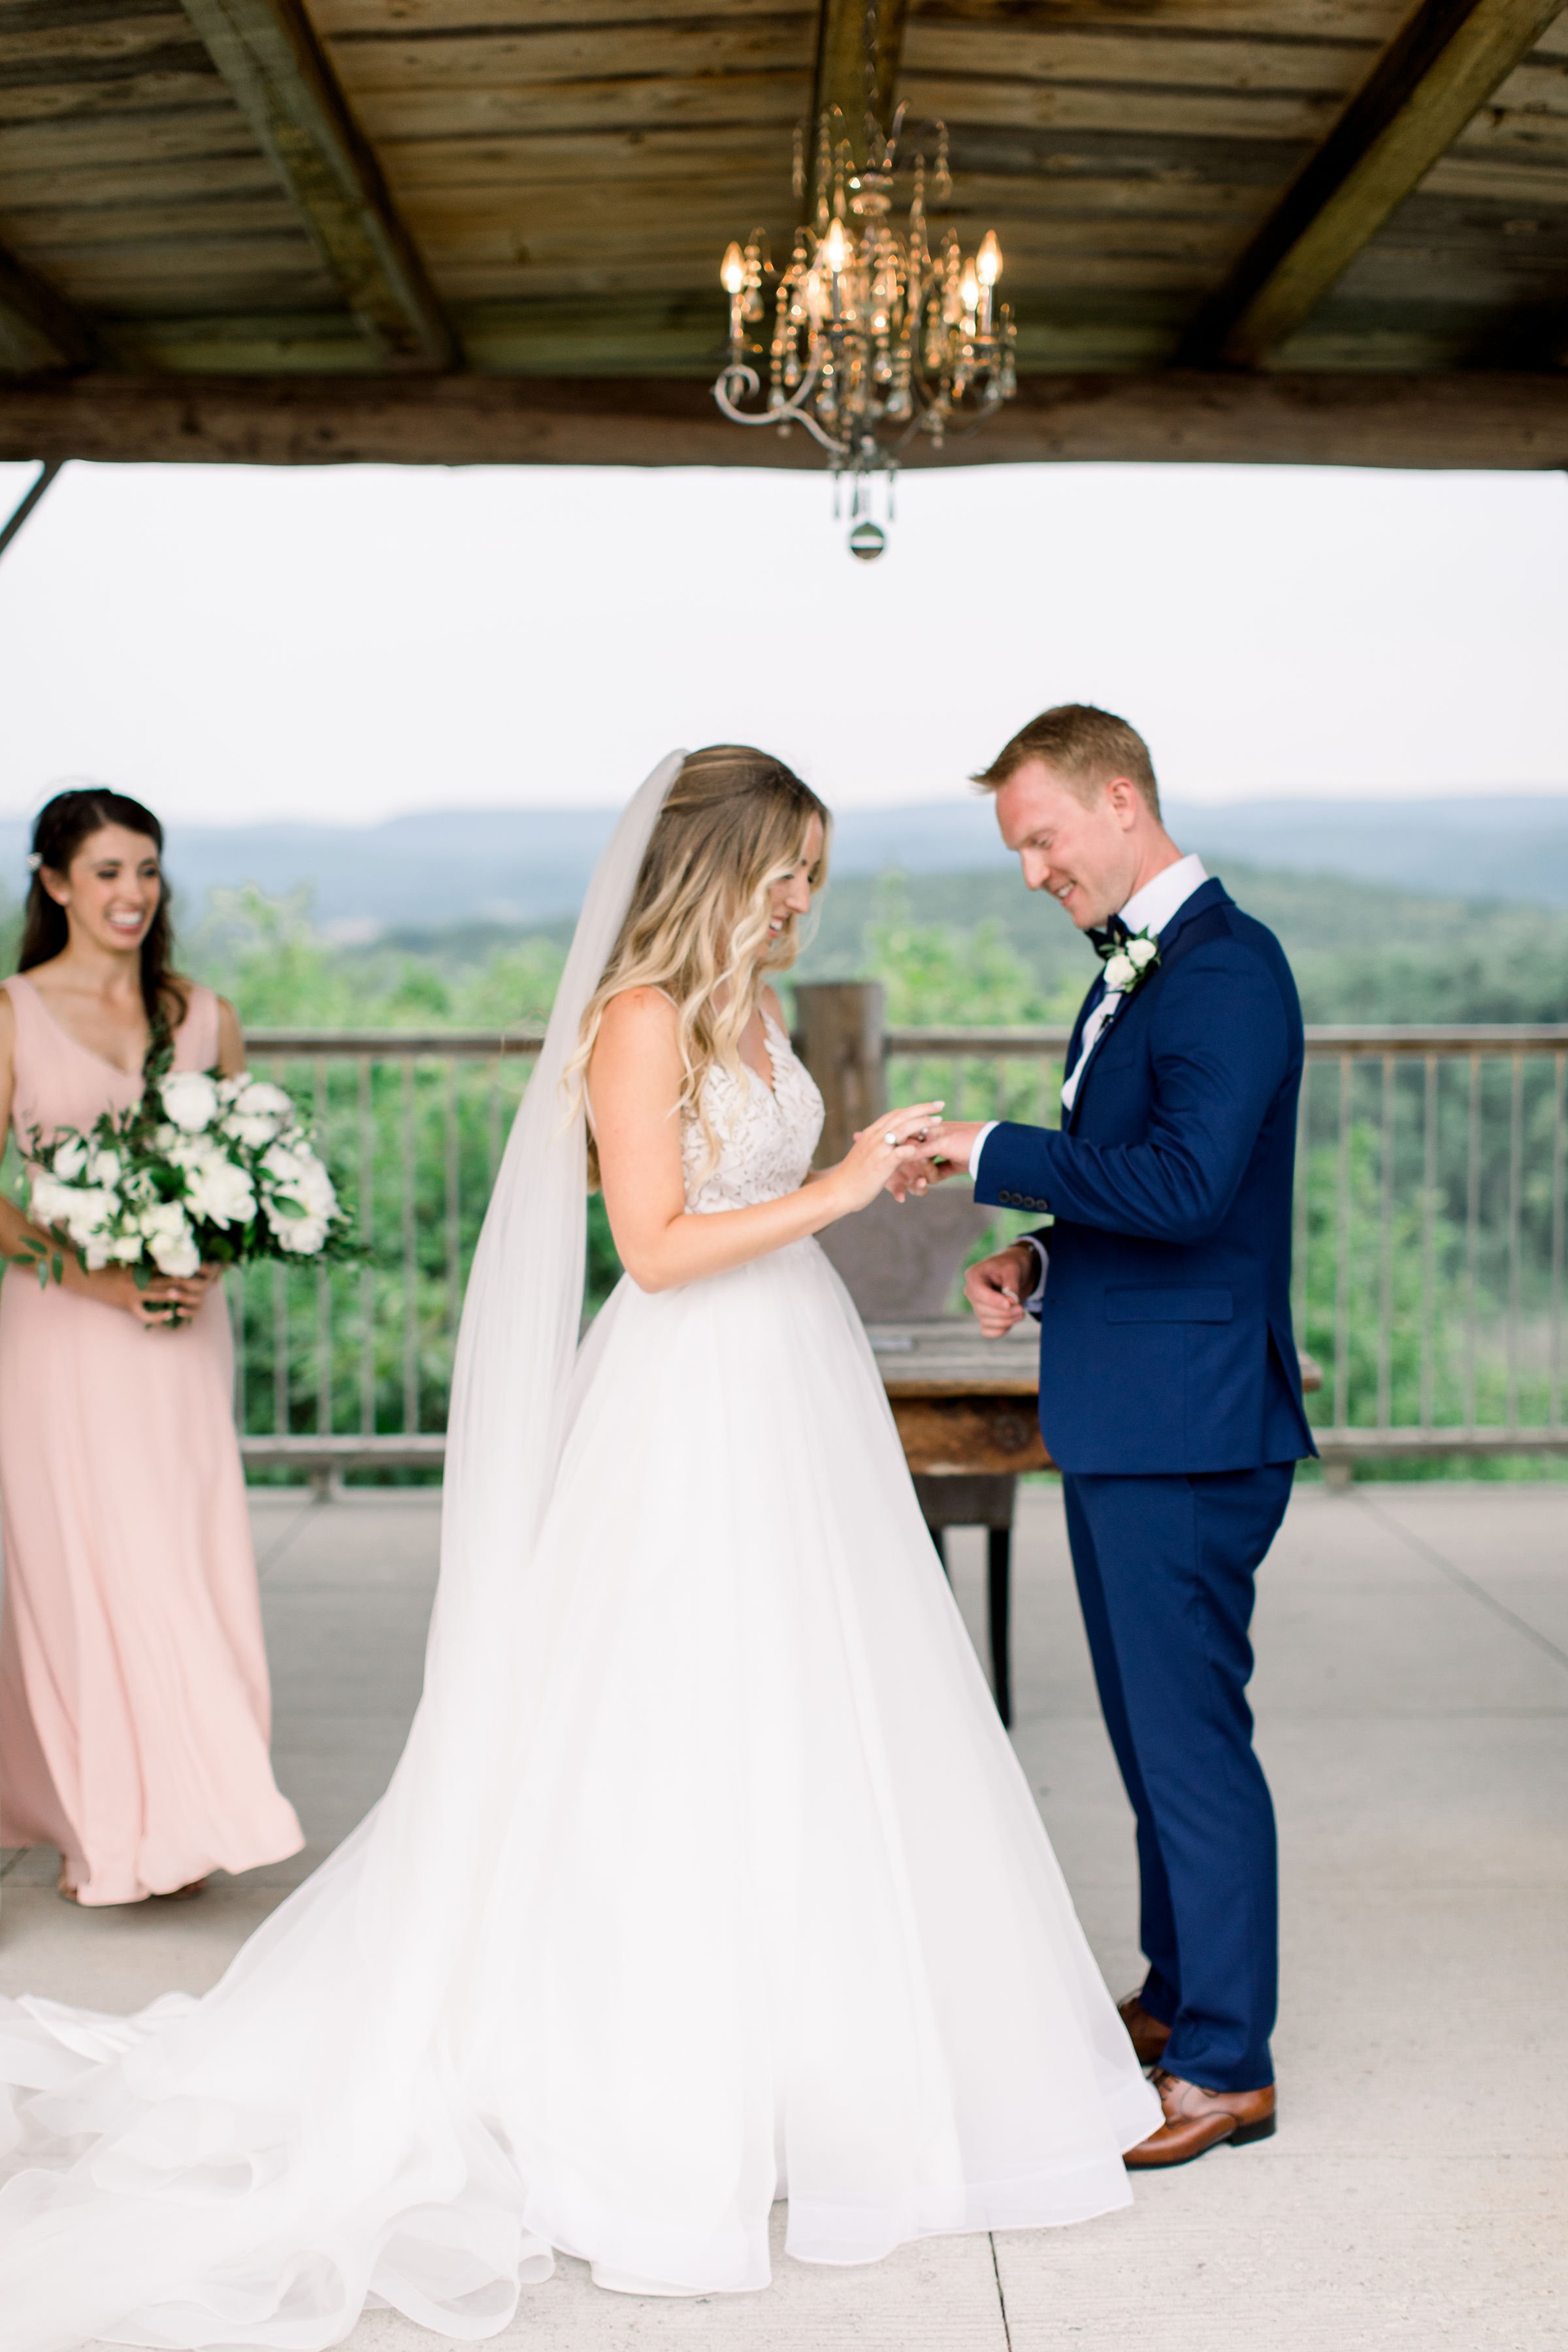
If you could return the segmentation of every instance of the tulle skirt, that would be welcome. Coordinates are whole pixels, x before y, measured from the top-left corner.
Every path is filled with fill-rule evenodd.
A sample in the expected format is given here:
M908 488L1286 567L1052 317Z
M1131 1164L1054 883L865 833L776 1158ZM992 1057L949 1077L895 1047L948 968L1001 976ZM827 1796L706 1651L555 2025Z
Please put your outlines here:
M866 2263L921 2234L1075 2222L1130 2200L1121 2153L1159 2123L921 1523L874 1360L847 1294L813 1242L731 1274L656 1297L624 1282L584 1341L543 1530L499 1645L508 1702L482 1826L449 1824L459 1862L428 1877L443 1935L388 1935L402 1874L422 1866L399 1785L422 1772L419 1723L384 1807L265 1926L204 2002L170 1996L133 2021L90 2018L37 2000L0 2005L0 2081L12 2086L10 2180L0 2195L0 2346L37 2352L90 2336L145 2346L328 2346L377 2303L455 2337L494 2333L559 2250L587 2259L602 2284L695 2293L765 2287L770 2206L787 2196L789 2253L816 2263Z

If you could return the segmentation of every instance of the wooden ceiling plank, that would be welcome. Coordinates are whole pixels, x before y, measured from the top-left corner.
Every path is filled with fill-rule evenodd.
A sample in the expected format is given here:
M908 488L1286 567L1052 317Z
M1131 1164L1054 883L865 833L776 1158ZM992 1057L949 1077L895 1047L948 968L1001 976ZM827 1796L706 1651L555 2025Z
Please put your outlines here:
M1517 158L1494 152L1479 152L1458 146L1449 151L1426 178L1421 193L1468 197L1530 208L1539 204L1568 205L1568 152L1559 163Z
M275 166L344 299L392 366L445 368L455 362L456 343L415 245L395 208L374 153L358 127L299 0L184 0L185 10L233 96Z
M804 72L810 62L814 18L799 12L756 21L592 27L569 32L553 28L535 34L464 32L408 41L385 40L334 45L333 57L343 86L356 102L363 93L407 89L431 90L574 82L602 79L637 80L651 77L720 76L734 72Z
M1405 196L1413 191L1559 14L1563 0L1422 0L1415 10L1196 323L1184 349L1184 359L1256 365L1303 322Z
M87 367L96 356L93 335L85 320L49 282L5 250L0 248L0 373L22 376Z
M40 28L17 29L0 11L0 70L57 64L66 68L105 63L159 51L189 37L189 27L178 5L172 4L160 10L95 18L87 23L68 23Z
M1333 97L1324 94L1151 89L1147 86L1025 83L981 75L929 77L905 72L900 91L918 117L946 120L955 141L961 126L1221 137L1289 142L1321 140L1340 110Z
M916 20L910 26L904 57L909 73L965 76L983 56L986 76L1032 82L1127 83L1153 88L1327 94L1341 99L1363 78L1379 50L1375 40L1310 41L1271 40L1252 34L1233 38L1184 37L1135 22L1092 29L1077 23L1031 29L993 28L979 42L973 28Z
M550 28L574 30L595 25L626 26L670 20L689 24L708 18L733 22L778 15L788 0L311 0L311 17L323 37L332 44L356 37L376 39L415 34L442 34L457 29L494 29L521 32Z
M8 132L4 150L5 169L82 170L194 159L255 156L255 142L215 76L203 85L205 102L145 111L129 120L99 118L35 121Z
M1046 0L1020 7L1017 0L914 0L915 24L951 23L990 31L1033 21L1049 26L1069 18L1074 26L1098 23L1121 29L1137 21L1159 33L1213 32L1239 37L1248 33L1302 41L1369 38L1379 47L1392 37L1407 11L1408 0L1156 0L1155 5L1130 5L1120 0L1078 0L1067 10ZM432 6L450 5L450 0L427 0ZM361 5L381 5L381 0L358 0Z
M517 133L650 131L664 128L783 131L786 160L790 129L808 110L809 79L804 70L798 75L756 74L503 86L441 91L364 92L357 102L360 120L380 152L397 142Z
M210 103L215 93L214 76L173 67L124 75L110 80L87 78L34 83L0 80L0 123L19 124L82 118L109 119L126 114L140 116L192 103Z
M149 257L162 251L181 254L205 247L238 250L260 239L287 243L315 268L317 259L300 235L298 220L285 195L270 187L261 198L247 196L240 202L163 207L129 201L89 211L37 206L12 215L15 232L23 232L30 264L57 276L56 257L120 251L134 264L143 251Z
M277 176L267 159L248 151L244 155L149 162L37 165L9 153L0 153L0 211L9 215L30 207L49 206L90 216L98 210L131 203L147 205L226 203L242 197L278 196Z
M96 376L53 385L0 389L0 460L69 457L119 462L711 465L822 471L822 457L803 438L738 435L718 413L704 383L663 379L440 377L362 380L345 376L268 380ZM1167 372L1028 378L984 435L951 439L943 452L911 451L913 466L1032 462L1228 462L1549 469L1568 468L1568 407L1560 373L1458 372L1444 377Z

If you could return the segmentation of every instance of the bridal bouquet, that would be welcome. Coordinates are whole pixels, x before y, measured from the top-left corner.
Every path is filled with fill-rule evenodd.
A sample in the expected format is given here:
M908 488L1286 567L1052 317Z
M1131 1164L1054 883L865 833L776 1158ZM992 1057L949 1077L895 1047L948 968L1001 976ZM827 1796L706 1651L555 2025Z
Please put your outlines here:
M300 1261L346 1254L349 1223L326 1166L316 1152L287 1092L246 1072L227 1078L191 1070L150 1077L142 1100L128 1112L104 1112L87 1133L62 1127L47 1139L35 1132L28 1149L28 1209L35 1221L57 1237L58 1248L30 1244L41 1284L63 1276L63 1249L68 1245L87 1270L125 1265L142 1283L154 1276L192 1276L205 1262L229 1265L270 1258Z

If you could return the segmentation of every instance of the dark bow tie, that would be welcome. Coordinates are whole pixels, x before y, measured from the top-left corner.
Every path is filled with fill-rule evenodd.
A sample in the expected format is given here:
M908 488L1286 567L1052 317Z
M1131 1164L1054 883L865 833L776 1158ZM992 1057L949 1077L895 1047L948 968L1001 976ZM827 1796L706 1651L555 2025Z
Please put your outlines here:
M1131 936L1130 930L1120 914L1112 914L1103 929L1089 929L1086 934L1101 961L1107 961L1123 946Z

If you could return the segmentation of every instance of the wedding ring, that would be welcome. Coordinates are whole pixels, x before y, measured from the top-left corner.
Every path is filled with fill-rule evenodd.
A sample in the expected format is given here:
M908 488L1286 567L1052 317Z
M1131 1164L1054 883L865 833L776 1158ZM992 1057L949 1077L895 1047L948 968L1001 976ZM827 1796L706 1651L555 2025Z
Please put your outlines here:
M900 1140L896 1131L889 1130L885 1133L884 1139L886 1146L889 1148L897 1148Z

